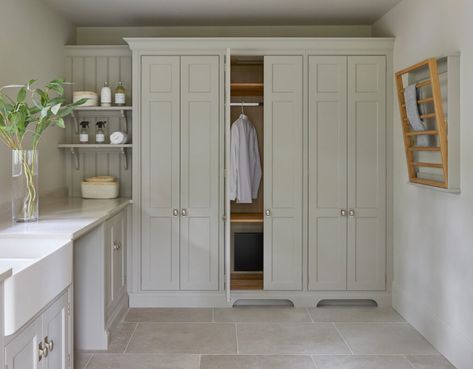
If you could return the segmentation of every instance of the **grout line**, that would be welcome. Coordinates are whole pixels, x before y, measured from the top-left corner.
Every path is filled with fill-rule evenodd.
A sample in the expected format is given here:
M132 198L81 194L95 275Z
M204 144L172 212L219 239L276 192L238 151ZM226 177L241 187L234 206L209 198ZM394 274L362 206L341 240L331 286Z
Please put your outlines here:
M315 355L310 355L310 357L312 361L315 368L316 369L318 369L318 367L315 361L314 356Z
M134 336L138 326L141 323L136 323L135 327L127 343L127 345L126 345L124 350L123 353L127 353L126 352L129 346L131 341Z
M201 365L202 361L202 354L199 354L199 363L198 368L201 369L202 363Z
M310 319L312 323L316 323L315 322L312 316L311 316L309 308L305 308L306 311L309 316Z
M94 355L94 353L92 353L89 358L86 362L86 363L83 368L79 368L82 369L86 369L88 366Z
M235 329L236 343L237 355L239 355L239 350L238 335L238 327L237 323L233 323L235 324Z
M352 355L354 355L354 353L352 349L343 335L337 326L334 322L332 323L335 329L339 335L342 339L345 344L349 349Z
M216 308L212 307L212 323L215 323L215 309Z
M409 359L407 355L403 355L403 356L409 364L412 369L416 369L413 364Z

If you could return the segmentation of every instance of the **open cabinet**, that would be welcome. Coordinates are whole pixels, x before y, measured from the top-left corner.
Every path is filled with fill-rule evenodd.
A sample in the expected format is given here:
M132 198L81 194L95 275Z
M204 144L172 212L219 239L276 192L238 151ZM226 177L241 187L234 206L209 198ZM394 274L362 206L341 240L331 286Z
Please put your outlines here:
M303 174L302 129L302 115L303 65L302 56L254 55L243 55L233 56L227 51L226 71L227 75L226 154L226 237L225 241L226 269L227 299L230 299L230 290L302 290L302 178ZM256 198L251 203L242 204L229 198L232 164L231 156L232 124L242 113L252 122L256 130L262 171L262 178Z

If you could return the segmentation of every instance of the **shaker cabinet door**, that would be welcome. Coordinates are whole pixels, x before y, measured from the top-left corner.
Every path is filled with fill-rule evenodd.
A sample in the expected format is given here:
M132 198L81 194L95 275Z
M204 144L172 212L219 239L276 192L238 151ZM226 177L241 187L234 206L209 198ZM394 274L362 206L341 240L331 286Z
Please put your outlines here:
M220 120L219 107L220 103L219 82L219 56L181 56L181 63L181 215L180 252L181 290L218 290L218 265L219 259L218 231L219 156L219 128Z
M313 290L345 290L347 286L347 276L346 272L347 264L347 190L347 56L309 56L309 207L308 230L308 289Z
M303 56L265 56L264 63L264 114L265 118L264 137L264 205L265 209L264 226L264 290L302 290L302 187L303 163Z
M142 171L142 203L142 242L141 259L142 275L141 286L143 290L179 290L179 228L180 158L180 56L142 56L142 64L141 113L142 135L141 139Z
M386 256L386 125L386 60L384 56L350 56L348 60L348 134L350 138L348 144L348 206L349 210L348 225L348 290L385 290Z
M5 360L6 364L9 369L39 369L43 368L43 358L40 359L39 351L42 340L42 319L39 317L10 342L5 348Z

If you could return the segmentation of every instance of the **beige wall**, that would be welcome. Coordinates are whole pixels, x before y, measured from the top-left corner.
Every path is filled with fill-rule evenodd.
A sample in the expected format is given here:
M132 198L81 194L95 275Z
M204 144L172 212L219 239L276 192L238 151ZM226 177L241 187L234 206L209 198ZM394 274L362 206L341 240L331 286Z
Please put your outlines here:
M106 44L110 45L121 44L126 44L123 40L124 37L371 37L371 26L359 25L361 26L326 26L310 25L308 26L233 26L224 27L214 26L198 27L78 27L76 30L76 42L80 45L95 45Z
M33 0L2 0L0 12L0 85L23 83L30 79L37 79L41 82L64 76L64 58L63 45L74 40L74 27L45 6L43 1ZM40 148L40 190L42 194L58 191L65 187L64 164L64 156L55 146L63 137L63 130L55 128L46 134ZM10 175L11 171L10 152L2 145L0 149L0 207L10 202Z
M457 195L407 185L407 173L397 101L395 101L393 146L394 152L394 217L393 231L394 237L394 268L393 303L403 316L431 341L458 369L473 368L473 168L473 147L471 140L473 133L470 112L473 101L473 0L404 0L375 24L373 31L376 36L395 36L394 65L396 71L429 57L438 57L461 51L461 194Z

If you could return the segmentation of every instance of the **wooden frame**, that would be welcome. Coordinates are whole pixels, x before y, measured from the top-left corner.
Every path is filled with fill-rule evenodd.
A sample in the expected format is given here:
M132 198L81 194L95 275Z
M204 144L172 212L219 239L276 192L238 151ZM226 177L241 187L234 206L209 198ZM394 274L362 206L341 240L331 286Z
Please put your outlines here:
M410 182L430 186L448 189L449 185L448 180L448 143L447 130L438 74L437 59L431 58L416 64L400 71L395 74L397 90L404 140L408 172ZM434 113L421 115L421 119L435 119L436 123L436 130L412 131L408 119L404 94L404 87L403 76L423 68L428 68L429 72L429 78L416 84L416 88L422 88L430 86L432 90L432 97L417 100L417 105L426 104L433 104L434 109ZM423 167L442 169L443 175L443 181L432 180L418 177L416 169ZM422 151L440 152L441 163L420 162L415 159L414 153ZM439 136L439 146L415 146L413 138L423 135L434 136Z

